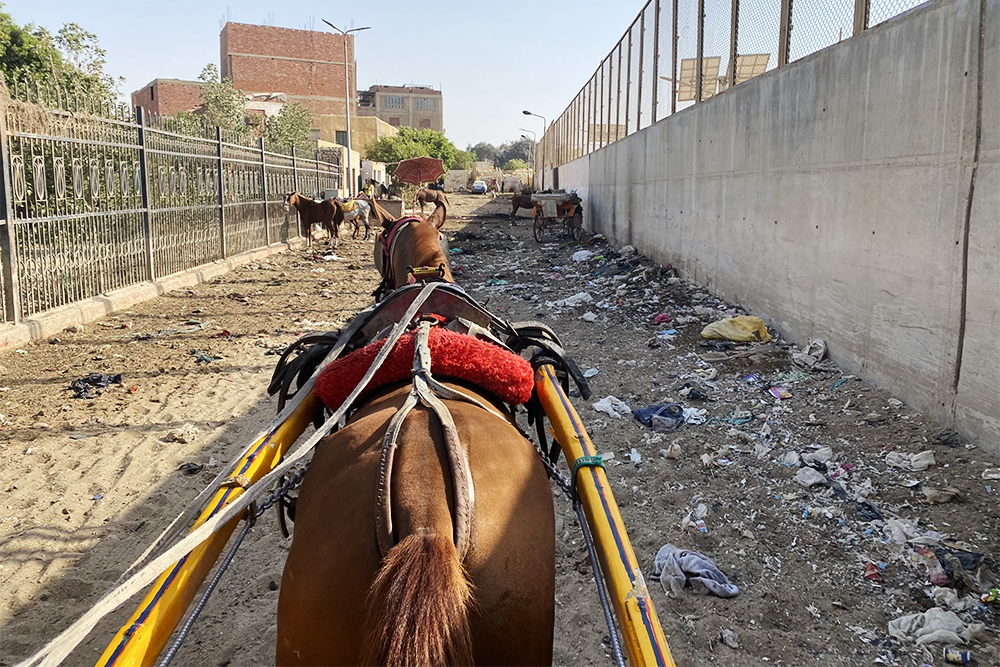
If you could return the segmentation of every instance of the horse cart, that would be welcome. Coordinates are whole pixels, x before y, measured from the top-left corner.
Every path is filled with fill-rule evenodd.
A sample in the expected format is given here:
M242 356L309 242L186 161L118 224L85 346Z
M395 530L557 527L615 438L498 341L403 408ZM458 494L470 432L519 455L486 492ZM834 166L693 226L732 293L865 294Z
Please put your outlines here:
M278 394L279 413L122 577L123 582L34 657L21 665L57 665L93 629L101 617L145 588L146 596L112 640L97 664L103 666L168 664L257 517L273 505L282 511L307 470L305 466L319 440L341 428L352 406L369 384L378 381L383 371L402 369L423 403L432 407L441 401L430 393L463 394L443 387L431 374L432 329L445 329L435 317L447 314L448 331L437 331L437 338L473 337L457 346L478 345L473 361L487 365L487 357L509 355L524 371L495 378L502 391L515 376L537 439L530 454L540 458L550 478L572 499L588 550L617 665L674 665L639 562L632 548L600 455L567 395L572 381L586 399L590 394L586 380L553 331L539 322L513 323L498 319L453 283L433 282L399 286L339 331L303 337L282 354L269 391ZM186 613L234 532L237 536L192 612ZM402 409L399 424L386 431L383 459L388 454L387 480L396 444L389 437L406 416ZM579 214L579 200L571 196L564 205L570 220ZM378 538L392 537L392 524L379 524ZM473 374L472 381L497 372L495 364ZM560 452L567 463L568 477L555 468ZM458 481L468 466L452 465L451 471ZM302 443L298 439L312 422L318 427ZM481 404L468 410L496 411L496 406ZM548 495L548 485L542 472L542 499ZM358 536L334 531L343 541ZM439 374L462 379L461 372ZM307 520L300 503L299 521ZM456 537L462 522L456 517Z
M533 231L535 240L541 243L547 230L562 226L565 230L566 234L574 240L579 240L582 234L583 222L583 212L582 201L576 192L566 192L562 190L551 192L536 193L531 195L531 200L534 205L533 217L534 221Z

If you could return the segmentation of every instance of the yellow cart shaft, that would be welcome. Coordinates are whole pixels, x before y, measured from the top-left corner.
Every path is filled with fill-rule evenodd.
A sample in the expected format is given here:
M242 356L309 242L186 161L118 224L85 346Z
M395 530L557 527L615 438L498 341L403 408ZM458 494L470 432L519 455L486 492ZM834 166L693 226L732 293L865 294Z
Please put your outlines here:
M578 471L576 488L588 522L596 542L595 546L608 590L623 637L629 662L633 667L644 666L674 667L675 665L623 522L604 469L599 467L583 467ZM559 384L552 366L543 364L535 373L535 389L558 442L570 467L579 457L596 457L597 453L577 413Z
M98 667L133 667L153 665L242 517L237 517L222 527L204 542L161 574L126 624L120 629L98 662ZM275 467L292 444L310 423L318 399L310 393L286 420L272 431L258 440L236 467L232 478L241 477L253 484ZM198 526L244 492L239 485L226 488L220 488L204 509L194 526Z

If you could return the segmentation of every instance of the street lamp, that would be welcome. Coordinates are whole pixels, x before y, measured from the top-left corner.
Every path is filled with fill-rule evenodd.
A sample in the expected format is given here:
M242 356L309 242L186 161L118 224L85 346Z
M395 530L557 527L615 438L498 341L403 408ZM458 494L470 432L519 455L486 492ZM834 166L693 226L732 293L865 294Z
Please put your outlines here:
M355 28L345 31L338 28L328 21L321 19L325 23L343 36L344 50L345 94L345 102L347 150L346 170L348 177L348 195L350 196L353 191L353 177L351 173L351 123L350 119L351 101L349 82L349 64L348 59L347 36L353 33L369 29L371 27L365 27Z
M542 115L533 113L527 110L523 110L522 114L529 116L533 116L541 118L543 121L543 141L544 139L544 135L548 128L548 124L546 118ZM544 163L542 166L542 187L544 187ZM543 151L543 161L545 156L544 149ZM535 167L533 159L533 171Z
M524 128L517 128L521 131L530 133L532 135L530 138L525 135L521 135L522 138L529 139L532 143L530 155L530 159L533 171L534 167L535 148L537 141L535 132Z

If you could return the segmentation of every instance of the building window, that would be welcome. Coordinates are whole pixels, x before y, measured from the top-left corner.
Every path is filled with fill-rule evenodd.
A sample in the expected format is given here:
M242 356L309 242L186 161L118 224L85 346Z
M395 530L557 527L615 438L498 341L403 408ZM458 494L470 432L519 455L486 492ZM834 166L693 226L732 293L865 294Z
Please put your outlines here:
M152 85L150 88L150 101L155 100L155 89Z
M405 108L405 101L404 97L398 96L385 96L383 99L383 108L388 108L401 109Z
M388 121L391 126L398 127L400 126L400 118L398 117L390 117Z
M431 123L430 119L426 118L422 119L420 119L419 124L419 128L429 128L431 127Z
M415 109L420 110L430 110L432 111L436 109L436 100L433 98L415 98Z
M347 132L336 130L335 133L335 143L347 147Z

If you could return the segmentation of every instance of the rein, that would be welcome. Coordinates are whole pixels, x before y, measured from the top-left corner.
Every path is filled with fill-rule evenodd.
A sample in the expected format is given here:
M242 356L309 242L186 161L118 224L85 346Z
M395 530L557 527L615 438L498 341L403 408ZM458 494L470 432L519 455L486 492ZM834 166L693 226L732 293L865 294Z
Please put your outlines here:
M80 644L101 619L158 578L162 572L180 558L191 552L222 525L240 516L250 505L263 496L313 450L318 443L338 426L352 404L363 391L424 303L440 283L431 283L424 286L392 330L386 342L364 377L343 403L310 438L258 481L227 505L168 549L148 562L129 578L106 593L91 609L34 655L19 663L16 667L54 667L62 662L76 646ZM219 486L215 483L204 491L202 495L213 493ZM295 398L304 398L307 393L300 390ZM152 548L139 560L147 558ZM166 531L171 532L178 520ZM291 405L285 408L289 415L291 411ZM162 536L157 545L165 542ZM358 318L358 329L363 324Z

